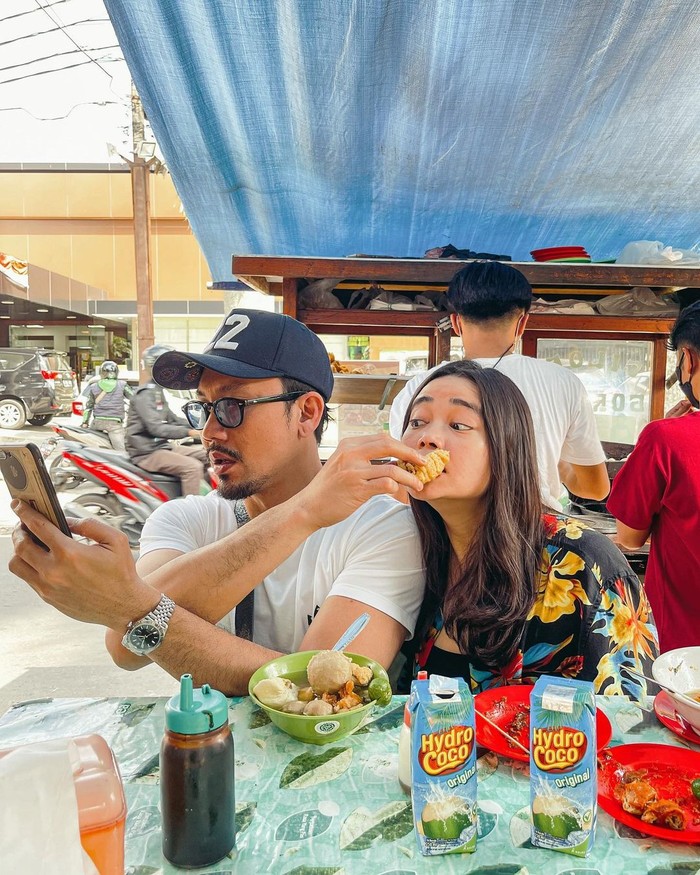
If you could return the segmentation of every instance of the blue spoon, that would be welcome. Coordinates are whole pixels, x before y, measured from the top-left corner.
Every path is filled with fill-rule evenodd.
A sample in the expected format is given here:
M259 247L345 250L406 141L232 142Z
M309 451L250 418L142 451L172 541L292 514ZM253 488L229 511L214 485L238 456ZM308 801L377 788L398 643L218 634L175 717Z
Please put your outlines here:
M355 619L332 648L332 650L339 651L343 651L364 628L370 619L370 614L365 612Z

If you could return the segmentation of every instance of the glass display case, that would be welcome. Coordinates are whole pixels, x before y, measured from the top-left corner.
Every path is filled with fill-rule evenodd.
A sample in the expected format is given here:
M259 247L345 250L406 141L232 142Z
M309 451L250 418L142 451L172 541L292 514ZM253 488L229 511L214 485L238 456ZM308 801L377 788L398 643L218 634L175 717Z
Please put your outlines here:
M596 340L582 338L537 338L537 357L556 363L572 371L583 384L592 405L600 439L604 441L633 444L642 428L650 421L651 393L651 373L653 357L653 342L635 339L613 340Z

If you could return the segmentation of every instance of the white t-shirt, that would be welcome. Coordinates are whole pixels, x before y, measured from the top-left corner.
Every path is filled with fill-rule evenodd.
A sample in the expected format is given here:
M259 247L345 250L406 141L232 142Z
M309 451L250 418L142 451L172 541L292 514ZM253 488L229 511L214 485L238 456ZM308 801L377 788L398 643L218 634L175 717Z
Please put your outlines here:
M534 424L537 456L543 502L558 511L562 509L559 499L562 488L557 466L560 460L579 465L594 465L605 461L605 455L599 440L592 407L582 383L573 373L561 366L548 361L518 354L509 354L500 360L496 368L518 385L529 406ZM399 440L403 432L403 419L414 393L433 368L412 378L393 401L390 410L390 434ZM493 367L498 358L476 359L484 368Z
M344 521L313 533L303 544L256 587L254 599L254 642L281 652L297 651L314 615L329 595L348 597L369 605L396 619L412 635L422 600L425 578L417 528L410 508L386 496L375 496ZM192 496L167 502L158 508L145 523L141 539L140 556L162 548L186 553L219 540L237 529L233 503L212 492L205 496ZM235 608L218 625L235 635ZM204 576L200 585L207 586Z

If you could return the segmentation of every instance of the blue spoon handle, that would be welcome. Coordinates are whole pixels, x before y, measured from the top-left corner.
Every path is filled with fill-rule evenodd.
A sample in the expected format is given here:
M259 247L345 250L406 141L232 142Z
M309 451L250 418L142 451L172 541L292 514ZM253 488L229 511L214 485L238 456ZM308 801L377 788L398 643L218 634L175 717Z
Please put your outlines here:
M369 613L363 613L353 622L343 634L332 649L336 651L341 651L345 649L364 628L370 619Z

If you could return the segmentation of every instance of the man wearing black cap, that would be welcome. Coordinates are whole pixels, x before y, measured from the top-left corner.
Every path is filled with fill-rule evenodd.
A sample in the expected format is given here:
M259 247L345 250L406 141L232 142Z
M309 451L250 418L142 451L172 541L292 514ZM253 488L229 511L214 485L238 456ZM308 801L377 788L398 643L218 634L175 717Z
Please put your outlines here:
M322 469L317 450L333 385L328 356L322 342L300 322L279 314L239 309L231 312L204 353L167 352L154 363L153 377L165 387L197 389L198 398L183 408L191 427L198 429L220 483L218 492L165 503L145 524L137 569L133 564L123 535L93 520L72 524L73 531L99 543L89 546L70 540L24 504L15 509L21 521L49 547L48 555L18 526L13 536L16 554L9 567L58 609L75 618L108 626L107 645L117 664L135 669L154 660L177 678L185 671L231 695L245 693L251 672L280 652L331 647L352 620L367 611L371 619L352 647L388 666L413 626L421 603L424 578L419 541L410 509L388 497L406 486L421 490L419 479L395 465L371 463L389 455L420 464L420 454L387 436L343 442Z

